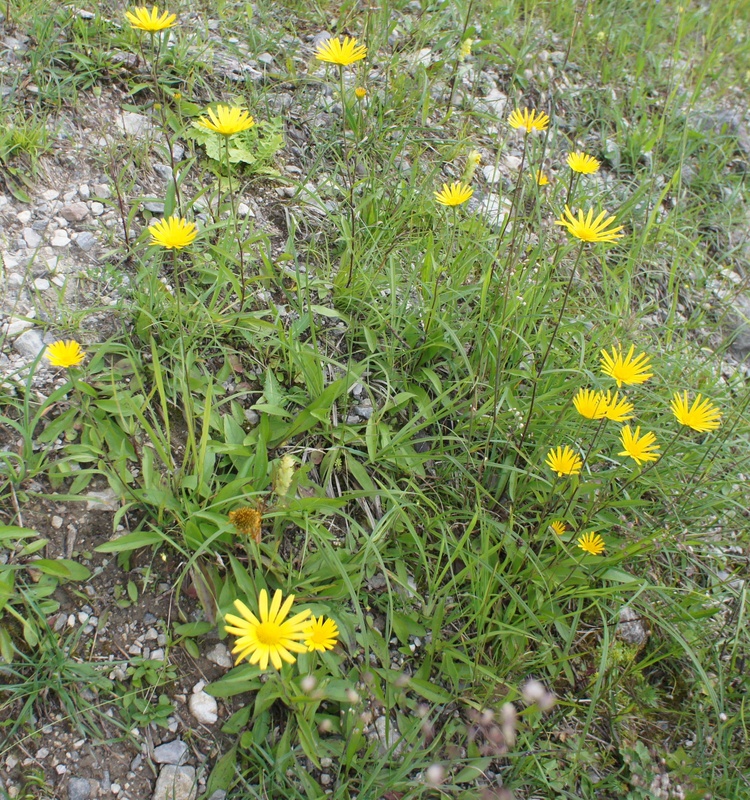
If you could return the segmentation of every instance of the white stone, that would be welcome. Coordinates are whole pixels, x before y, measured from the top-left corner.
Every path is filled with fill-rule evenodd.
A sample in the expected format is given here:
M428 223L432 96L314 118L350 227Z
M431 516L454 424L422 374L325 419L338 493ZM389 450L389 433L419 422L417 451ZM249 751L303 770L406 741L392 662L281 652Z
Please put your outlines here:
M42 238L36 231L31 228L23 228L23 237L28 247L32 249L36 249L40 245Z
M104 211L104 205L97 201L91 201L91 213L95 216L100 216Z
M86 509L88 511L96 510L101 511L117 511L120 507L120 500L111 488L101 491L90 491L83 497L87 500Z
M64 229L60 228L54 232L50 241L51 246L56 247L64 247L70 244L70 238L67 232Z
M196 797L197 789L195 777L195 768L187 766L164 765L161 770L154 789L152 800L192 800Z
M10 317L9 321L5 330L5 335L10 338L14 338L33 326L33 322L29 320L15 317Z
M206 725L212 725L216 723L218 719L218 705L216 699L202 690L192 693L188 702L190 712L197 721Z
M45 346L40 334L37 330L32 328L25 331L14 341L13 347L20 355L29 360L36 358Z
M502 181L503 175L499 168L496 168L494 164L483 166L482 171L485 180L489 183L494 185Z
M59 191L49 189L41 193L41 198L49 202L53 201L59 197Z
M39 291L45 291L49 289L51 285L49 280L42 278L36 278L34 281L34 287Z
M32 218L32 214L30 210L26 209L17 214L16 217L18 221L25 225L30 222Z
M519 157L511 155L506 155L504 159L505 164L510 170L515 171L519 169L523 160Z
M78 189L78 193L80 197L84 200L88 200L90 197L90 189L88 184L81 184Z
M73 203L61 209L60 214L63 218L69 222L81 222L89 215L89 207L83 202L76 202L78 203Z
M188 752L188 745L179 739L164 743L154 748L153 755L154 762L162 764L180 765L186 760Z
M218 643L210 650L206 654L206 658L213 663L223 668L228 669L233 668L233 660L229 651L226 645L222 643Z
M122 112L121 116L117 118L117 124L121 131L128 135L140 138L147 134L151 127L149 119L143 115L132 112Z

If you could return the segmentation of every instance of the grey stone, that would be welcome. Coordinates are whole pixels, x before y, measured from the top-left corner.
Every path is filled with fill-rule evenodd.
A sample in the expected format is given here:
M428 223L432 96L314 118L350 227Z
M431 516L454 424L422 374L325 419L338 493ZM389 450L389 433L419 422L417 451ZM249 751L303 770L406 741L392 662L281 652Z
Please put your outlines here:
M111 488L101 491L90 491L83 497L87 500L86 507L86 511L117 511L120 507L120 501L118 497Z
M49 202L53 201L59 197L59 192L55 190L46 190L39 195L45 200Z
M145 136L149 133L151 125L149 119L143 115L132 112L122 112L121 116L117 120L118 127L126 134L137 138L141 138Z
M731 300L731 308L722 321L722 329L729 342L729 349L738 357L743 359L750 354L750 294L739 294Z
M388 720L385 715L375 719L373 728L368 731L366 735L371 742L376 740L380 753L384 756L389 755L396 757L400 755L403 750L404 744L397 726L393 720Z
M218 719L218 705L216 699L202 690L202 688L198 691L194 691L191 695L188 702L189 709L194 718L199 722L206 725L212 725L216 723Z
M66 230L60 228L55 230L50 241L50 245L54 247L65 247L70 244L70 238Z
M39 291L45 291L49 289L51 285L48 279L41 278L36 278L34 281L34 287Z
M363 405L359 405L353 407L352 411L362 418L368 420L372 417L373 412L373 408L371 406Z
M84 200L88 200L90 197L90 187L86 184L81 184L78 188L78 193L80 197Z
M225 800L226 796L226 790L218 789L212 793L208 800Z
M85 231L78 234L75 243L80 249L86 252L92 249L96 243L96 237L92 233Z
M188 766L165 765L161 770L154 789L152 800L192 800L196 797L197 789L195 777L195 768Z
M234 666L232 657L226 645L222 643L218 643L210 650L206 654L206 658L213 663L226 669L230 669Z
M165 205L163 202L155 201L152 201L144 203L144 209L152 213L159 214L164 214Z
M616 630L616 635L626 643L632 645L642 646L648 640L649 632L642 619L641 615L635 610L629 606L625 606L620 611L618 624Z
M188 752L188 745L179 739L175 740L162 744L154 748L154 753L153 758L156 763L175 765L182 765L187 758Z
M69 222L79 222L84 220L89 214L89 209L85 202L76 202L62 208L60 212L59 212L62 217Z
M13 347L20 355L29 360L36 358L45 346L40 333L35 329L32 328L21 334L13 343Z
M26 225L31 221L32 217L32 213L29 209L25 209L16 215L17 220L24 225Z
M165 164L157 164L159 163L153 165L153 169L156 174L161 178L166 181L172 180L173 176L172 170L170 166Z
M78 777L70 777L68 784L68 796L69 800L90 800L92 792L92 787L87 779Z
M485 180L492 185L499 183L503 180L503 175L499 168L496 168L494 164L488 164L481 169Z
M91 213L95 216L101 216L104 211L104 206L101 202L93 201L91 203Z
M23 228L23 238L27 246L32 249L35 249L41 244L42 238L33 228Z
M33 322L29 320L16 317L10 317L5 331L5 335L10 338L13 338L19 335L29 328L33 327Z

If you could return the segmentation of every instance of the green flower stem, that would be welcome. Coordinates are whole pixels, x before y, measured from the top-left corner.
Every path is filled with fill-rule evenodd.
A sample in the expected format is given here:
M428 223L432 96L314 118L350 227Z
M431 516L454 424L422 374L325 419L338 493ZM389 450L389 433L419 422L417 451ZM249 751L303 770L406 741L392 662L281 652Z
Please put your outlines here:
M227 173L230 199L231 211L236 242L238 247L240 270L240 311L243 310L245 302L245 276L244 253L242 239L239 229L236 206L236 200L233 187L231 166L229 150L229 144L230 136L224 136Z
M565 291L562 304L545 352L539 366L533 383L531 401L530 399L529 409L522 434L518 449L521 450L525 441L533 411L539 379L543 371L565 311L572 283L579 263L581 258L585 242L581 242Z

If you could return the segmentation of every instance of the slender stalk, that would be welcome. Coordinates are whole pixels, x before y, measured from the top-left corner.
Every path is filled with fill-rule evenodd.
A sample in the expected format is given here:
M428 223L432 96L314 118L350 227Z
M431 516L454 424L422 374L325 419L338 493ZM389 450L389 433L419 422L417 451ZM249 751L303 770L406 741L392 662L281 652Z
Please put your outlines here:
M537 370L532 389L532 394L528 412L518 449L521 450L525 441L534 408L535 399L539 380L543 371L565 311L571 287L586 242L581 242L565 291L561 307L544 355Z
M349 269L346 288L350 287L353 278L354 258L354 246L356 219L354 204L354 178L351 171L349 161L349 156L347 148L347 112L344 75L344 69L342 65L339 65L339 77L340 93L342 108L342 156L347 179L349 195L350 229L350 238Z
M224 136L225 149L227 173L232 217L235 236L238 248L240 267L240 311L243 310L245 302L245 276L244 253L242 239L239 229L236 206L236 200L233 187L231 165L229 151L229 142L230 136Z
M446 114L447 116L450 112L457 79L459 60L457 57L454 67L452 78L450 91L446 107ZM462 45L466 32L468 28L470 16L472 11L474 0L470 0L467 9L463 27L459 39L459 49Z

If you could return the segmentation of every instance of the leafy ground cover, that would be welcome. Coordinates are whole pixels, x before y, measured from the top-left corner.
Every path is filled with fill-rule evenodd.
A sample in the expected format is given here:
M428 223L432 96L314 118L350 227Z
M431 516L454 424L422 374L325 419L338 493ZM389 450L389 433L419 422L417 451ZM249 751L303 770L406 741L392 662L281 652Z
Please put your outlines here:
M169 8L175 19L106 3L96 10L15 0L4 9L0 157L3 168L2 242L7 288L0 480L0 711L7 796L39 797L93 785L95 765L46 764L39 747L58 731L125 756L115 795L139 798L180 776L180 797L397 797L699 798L748 796L745 700L748 447L746 177L750 148L744 120L748 78L747 3L566 2L200 5ZM56 283L37 271L47 236L53 249L90 240L27 222L57 213L39 205L56 166L86 180L58 210L66 222L100 219L97 256ZM197 766L158 766L153 745L177 734L190 743ZM217 644L239 649L236 666L203 657ZM21 347L25 322L45 332L36 348ZM78 516L79 539L63 532L61 514ZM129 641L146 614L160 625Z

